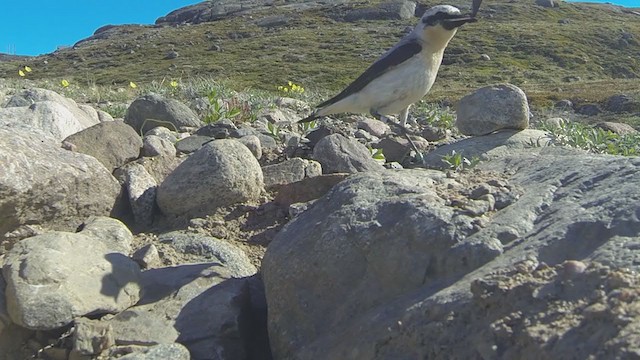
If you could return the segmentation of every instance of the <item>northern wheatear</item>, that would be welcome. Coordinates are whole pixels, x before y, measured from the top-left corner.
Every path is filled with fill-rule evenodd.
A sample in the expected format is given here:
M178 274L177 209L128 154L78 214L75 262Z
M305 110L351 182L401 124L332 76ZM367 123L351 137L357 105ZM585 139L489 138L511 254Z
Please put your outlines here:
M318 105L312 114L298 122L308 122L323 116L339 113L369 113L376 117L387 115L398 114L401 125L405 127L410 106L424 97L431 88L436 78L446 46L456 33L458 27L470 22L475 22L481 0L474 0L472 13L464 16L458 8L448 5L438 5L427 10L413 31L383 55L352 83L336 96Z

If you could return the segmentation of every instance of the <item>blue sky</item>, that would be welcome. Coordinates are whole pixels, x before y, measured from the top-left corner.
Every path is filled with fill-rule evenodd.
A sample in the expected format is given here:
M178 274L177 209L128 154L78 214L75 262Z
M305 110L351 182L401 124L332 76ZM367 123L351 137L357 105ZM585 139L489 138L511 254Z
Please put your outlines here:
M152 24L157 18L183 6L200 2L199 0L87 0L83 1L57 0L36 0L28 2L13 0L3 0L0 9L0 52L8 52L20 55L37 55L52 52L59 46L72 45L76 42L93 34L96 29L107 24L124 24L128 23L143 24ZM640 7L640 0L607 0L618 5ZM590 2L604 2L600 0L583 0Z
M1 0L0 11L0 52L5 53L9 52L21 55L37 55L54 51L59 45L72 45L76 42L93 34L96 29L107 24L124 24L128 23L145 24L153 24L157 18L165 15L171 11L201 1L197 0L88 0L81 1L59 0L37 0L31 1Z
M640 9L640 0L578 0L578 2L602 3L610 3L623 6L630 7L639 7ZM571 2L576 2L575 0L571 0Z

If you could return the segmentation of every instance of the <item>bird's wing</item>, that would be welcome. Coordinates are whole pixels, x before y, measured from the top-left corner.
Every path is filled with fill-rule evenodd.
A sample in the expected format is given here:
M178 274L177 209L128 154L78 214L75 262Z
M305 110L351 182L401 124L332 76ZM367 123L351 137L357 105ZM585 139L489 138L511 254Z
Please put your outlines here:
M394 67L402 63L421 51L422 47L417 40L413 39L393 49L375 62L367 69L355 80L341 92L332 98L316 106L320 108L333 104L357 92L362 89L373 80Z

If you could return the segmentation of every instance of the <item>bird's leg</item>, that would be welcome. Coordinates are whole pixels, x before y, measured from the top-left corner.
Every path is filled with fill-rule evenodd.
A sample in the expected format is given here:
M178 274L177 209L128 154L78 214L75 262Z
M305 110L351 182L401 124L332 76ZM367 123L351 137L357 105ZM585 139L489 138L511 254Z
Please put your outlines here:
M403 134L408 141L418 157L424 164L424 158L413 141L409 136L409 131L405 126L408 115L409 107L406 107L400 114L401 125L391 120L387 117L381 114L374 110L370 110L370 114L379 120L387 122L401 129Z
M408 116L410 105L402 111L399 115L400 125L401 123L402 127L406 127L406 124Z

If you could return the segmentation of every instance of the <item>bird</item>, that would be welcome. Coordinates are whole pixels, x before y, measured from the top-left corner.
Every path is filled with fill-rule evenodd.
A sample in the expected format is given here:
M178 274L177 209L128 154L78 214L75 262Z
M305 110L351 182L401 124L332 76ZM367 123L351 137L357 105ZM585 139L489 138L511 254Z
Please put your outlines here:
M401 125L405 129L410 106L421 99L428 93L435 81L445 49L459 27L467 23L476 22L476 15L482 0L474 0L471 14L463 15L459 9L450 5L437 5L427 10L413 30L379 58L339 94L319 104L311 114L298 122L302 123L309 122L324 116L341 113L353 113L370 114L376 118L389 120L387 116L397 114Z

